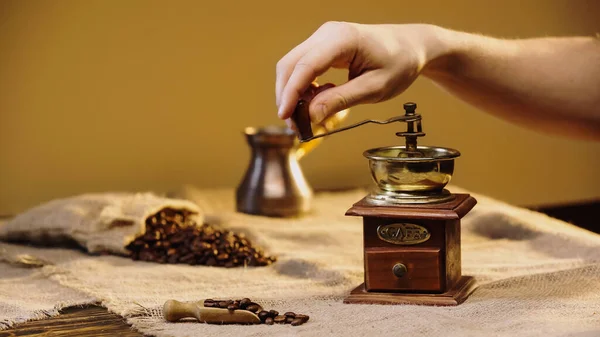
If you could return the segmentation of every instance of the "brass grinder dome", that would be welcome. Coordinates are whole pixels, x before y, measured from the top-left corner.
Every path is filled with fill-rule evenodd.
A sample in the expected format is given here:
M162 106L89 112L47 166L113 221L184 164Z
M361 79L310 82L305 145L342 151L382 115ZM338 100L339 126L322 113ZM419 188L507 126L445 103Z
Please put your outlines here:
M417 146L415 150L406 151L406 146L392 146L367 150L363 154L369 161L371 176L376 185L376 189L370 196L371 201L378 203L423 203L447 201L450 195L444 188L450 181L454 170L454 159L460 156L460 152L453 149L441 147Z
M447 148L422 146L418 146L416 152L420 152L421 156L415 156L414 151L407 154L405 146L393 146L372 149L365 151L363 155L368 158L372 177L379 188L385 191L400 192L433 191L441 191L450 180L454 169L454 158L460 156L459 152L455 150Z

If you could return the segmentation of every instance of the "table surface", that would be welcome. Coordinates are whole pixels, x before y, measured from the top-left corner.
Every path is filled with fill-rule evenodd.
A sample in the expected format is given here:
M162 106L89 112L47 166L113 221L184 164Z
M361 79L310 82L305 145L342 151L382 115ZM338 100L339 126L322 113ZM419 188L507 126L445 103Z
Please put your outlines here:
M28 322L17 325L11 329L0 331L0 337L11 336L78 336L82 337L95 336L120 336L129 337L145 336L136 331L121 317L109 312L103 307L91 305L83 307L73 307L62 310L60 315L44 320ZM585 201L586 202L563 205L553 205L546 207L530 207L530 208L571 223L600 234L600 229L595 221L600 210L600 200ZM593 218L594 222L589 221Z

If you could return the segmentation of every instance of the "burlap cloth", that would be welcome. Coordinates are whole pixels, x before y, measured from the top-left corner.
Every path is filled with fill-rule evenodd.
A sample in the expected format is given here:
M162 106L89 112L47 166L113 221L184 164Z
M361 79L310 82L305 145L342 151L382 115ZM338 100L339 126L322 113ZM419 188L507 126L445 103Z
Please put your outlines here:
M25 253L40 257L50 262L41 268L25 269L3 263L0 272L0 328L5 328L17 322L55 315L60 307L97 301L111 311L123 316L140 332L158 336L212 336L221 335L244 336L324 336L328 335L365 336L600 336L600 236L538 213L511 206L475 193L479 203L463 221L463 274L475 276L481 285L466 302L457 307L350 305L342 303L343 297L363 280L361 217L344 217L345 211L366 193L362 190L340 193L325 193L316 195L313 213L300 219L284 220L238 214L234 211L233 190L187 190L183 193L198 204L208 215L217 216L228 228L246 233L269 252L279 255L278 262L268 267L227 269L210 267L153 264L112 256L90 256L75 250L36 248L0 243L0 251L4 260L11 260L17 254ZM312 316L308 323L298 327L288 325L220 326L195 323L165 323L159 309L167 299L189 301L210 298L234 298L249 297L271 309L301 312Z

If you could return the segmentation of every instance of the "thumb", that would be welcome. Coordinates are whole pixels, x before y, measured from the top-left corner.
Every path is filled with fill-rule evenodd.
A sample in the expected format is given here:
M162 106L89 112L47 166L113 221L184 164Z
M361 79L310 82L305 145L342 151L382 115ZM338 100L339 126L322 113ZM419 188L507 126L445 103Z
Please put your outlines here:
M377 97L381 97L381 92L383 89L382 80L376 77L371 73L367 73L339 86L334 87L330 87L318 93L310 103L309 108L310 118L313 123L319 123L329 116L348 108L360 104L373 102L377 100Z

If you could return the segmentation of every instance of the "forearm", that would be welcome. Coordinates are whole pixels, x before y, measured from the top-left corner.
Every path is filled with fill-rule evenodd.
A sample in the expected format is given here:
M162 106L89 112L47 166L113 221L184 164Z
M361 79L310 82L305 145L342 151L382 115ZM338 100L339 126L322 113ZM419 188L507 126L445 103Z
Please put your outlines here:
M481 109L508 120L542 130L590 139L600 139L600 40L592 37L556 38L547 38L516 40L505 40L435 28L434 33L436 46L431 58L424 67L422 74L435 82L457 97Z

